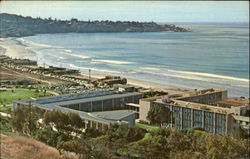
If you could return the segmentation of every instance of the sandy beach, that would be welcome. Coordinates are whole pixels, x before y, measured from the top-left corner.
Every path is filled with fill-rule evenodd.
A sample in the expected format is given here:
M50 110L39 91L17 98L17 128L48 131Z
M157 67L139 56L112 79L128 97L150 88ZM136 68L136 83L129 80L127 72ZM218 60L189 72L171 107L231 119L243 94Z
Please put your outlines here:
M140 80L129 78L125 78L127 79L127 83L130 85L136 86L137 87L141 87L154 90L156 91L160 91L169 92L171 94L177 94L183 92L190 91L190 90L183 88L181 88L173 86L160 84L152 82ZM97 79L104 78L105 76L106 75L91 74L91 77ZM84 74L83 74L87 79L88 75Z
M4 49L5 49L5 51L4 55L6 55L13 58L24 58L26 56L32 56L36 54L35 52L30 50L23 46L16 43L10 39L8 38L1 38L0 41L0 47Z
M15 58L23 58L26 56L33 56L36 54L35 52L28 49L24 46L19 44L8 38L1 38L0 41L0 47L4 48L4 54L10 57ZM171 86L167 85L159 84L151 82L145 81L129 78L127 78L127 80L128 84L149 89L160 91L165 91L171 93L178 93L182 92L187 91L187 89L175 87L176 86ZM91 77L97 79L104 78L105 76L106 75L102 75L92 74ZM82 77L84 77L88 78L88 75L84 74L82 74Z

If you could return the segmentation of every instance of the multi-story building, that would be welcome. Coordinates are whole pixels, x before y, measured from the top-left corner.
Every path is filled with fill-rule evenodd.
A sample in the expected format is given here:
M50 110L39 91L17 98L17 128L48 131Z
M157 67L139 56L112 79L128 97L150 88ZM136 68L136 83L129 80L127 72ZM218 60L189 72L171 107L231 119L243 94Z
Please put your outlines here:
M225 100L227 97L227 90L211 89L206 89L208 90L195 91L187 93L175 95L163 96L144 99L140 99L140 107L139 118L141 121L148 122L147 118L147 114L151 107L155 106L157 104L165 107L170 110L170 123L168 123L168 126L181 130L186 130L192 128L200 128L207 131L212 132L216 134L226 134L234 132L240 127L238 123L243 123L245 130L249 130L249 117L241 115L245 115L236 112L243 112L246 108L246 106L238 107L237 108L233 107L222 107L216 106L218 101Z
M121 92L113 90L108 90L110 91L104 90L106 91L87 91L83 93L71 94L56 96L39 98L32 100L28 100L18 101L13 104L14 109L19 106L24 105L30 105L38 107L42 109L49 110L59 110L64 112L68 112L70 111L79 114L81 118L85 121L85 127L103 128L112 124L127 123L125 124L133 125L135 124L136 112L129 110L120 110L125 108L125 103L139 103L139 99L142 97L142 93L132 92Z
M232 131L233 128L231 122L232 124L233 119L231 115L232 110L227 108L221 108L209 105L183 101L171 99L171 101L169 102L163 102L158 100L153 103L156 104L160 104L170 109L171 113L171 122L170 126L177 129L182 130L186 130L192 128L201 128L207 131L212 132L216 134L226 134L231 131Z

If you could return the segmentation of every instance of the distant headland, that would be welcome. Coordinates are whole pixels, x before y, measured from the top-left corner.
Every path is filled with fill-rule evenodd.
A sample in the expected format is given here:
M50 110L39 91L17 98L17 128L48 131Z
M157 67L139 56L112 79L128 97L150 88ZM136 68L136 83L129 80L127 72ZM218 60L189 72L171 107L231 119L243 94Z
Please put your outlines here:
M43 19L38 17L39 18L26 17L18 15L4 13L0 13L0 25L1 23L0 32L0 38L12 37L16 37L31 36L37 34L61 33L84 33L107 32L165 32L163 31L170 32L190 32L190 30L170 24L158 24L154 22L146 22L124 21L108 21L110 20L102 21L83 21L76 19L72 18L71 20L63 20L48 18Z

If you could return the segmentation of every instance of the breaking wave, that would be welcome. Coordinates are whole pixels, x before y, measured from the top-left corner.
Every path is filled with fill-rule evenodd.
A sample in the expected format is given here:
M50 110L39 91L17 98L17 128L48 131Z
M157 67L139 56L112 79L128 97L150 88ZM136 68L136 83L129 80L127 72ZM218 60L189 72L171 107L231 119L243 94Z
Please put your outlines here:
M236 81L249 82L249 79L241 78L227 76L214 74L208 73L193 72L181 71L171 70L167 70L170 72L181 74L193 75L205 77L219 78L221 79L232 80Z
M133 62L122 61L112 60L92 60L93 63L105 63L114 64L121 65L128 64L132 64Z
M31 41L26 40L23 38L17 38L16 40L23 44L24 45L36 47L45 48L62 48L64 47L50 45L46 44L38 43Z
M71 56L80 58L84 59L91 58L88 56L80 55L76 54L67 54Z
M83 67L77 66L73 64L68 65L73 68L75 68L81 70L87 70L91 69L91 71L101 72L108 73L120 74L122 72L117 71L102 69L93 68Z

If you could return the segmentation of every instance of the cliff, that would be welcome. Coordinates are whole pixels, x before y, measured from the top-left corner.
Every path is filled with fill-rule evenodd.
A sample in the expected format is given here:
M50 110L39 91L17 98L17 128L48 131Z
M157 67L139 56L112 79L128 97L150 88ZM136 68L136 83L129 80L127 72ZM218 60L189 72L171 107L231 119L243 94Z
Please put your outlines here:
M37 34L54 33L80 33L103 32L160 32L164 31L181 32L186 32L191 31L184 28L178 27L174 25L170 24L166 24L162 25L152 22L145 22L123 21L107 21L109 20L103 21L79 21L78 19L64 20L51 19L51 18L46 19L27 17L4 13L0 13L0 37L16 37L29 36Z

